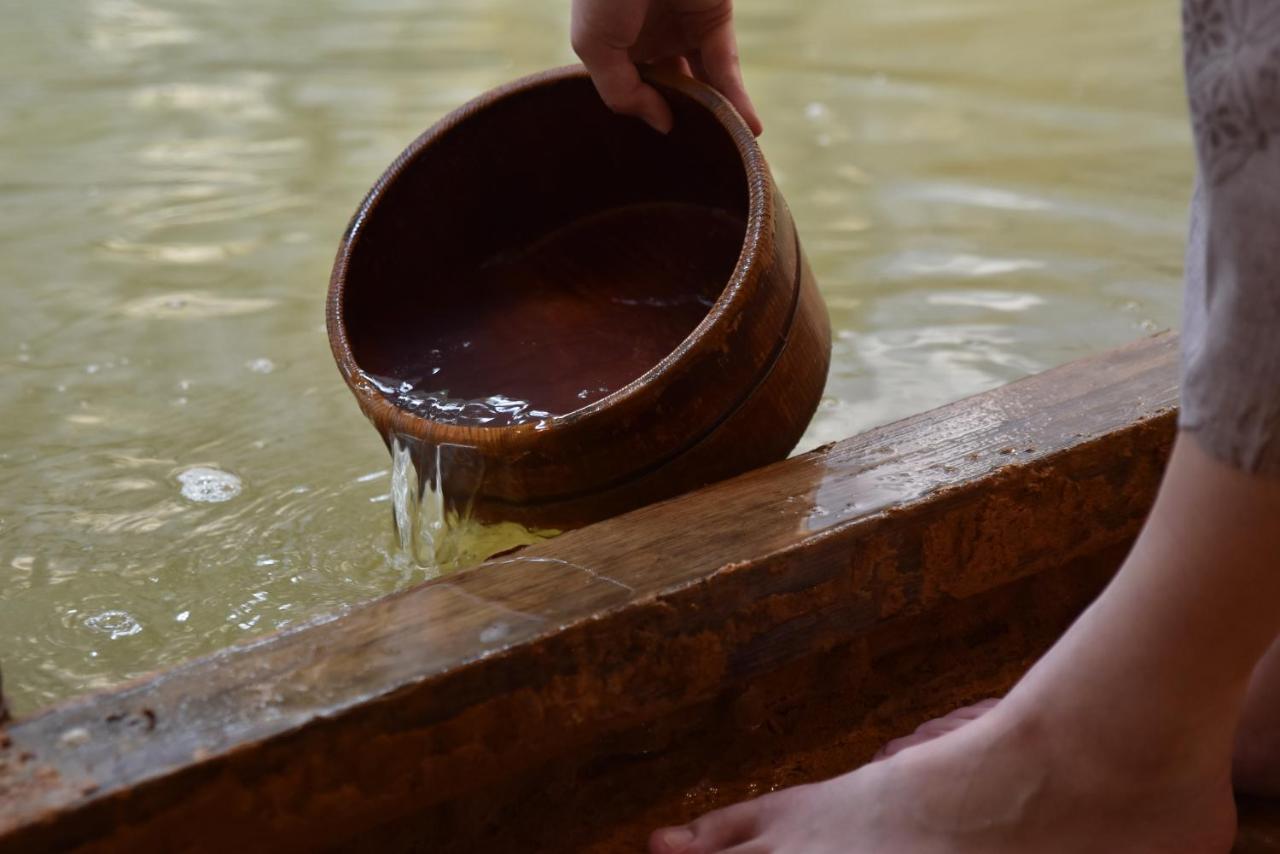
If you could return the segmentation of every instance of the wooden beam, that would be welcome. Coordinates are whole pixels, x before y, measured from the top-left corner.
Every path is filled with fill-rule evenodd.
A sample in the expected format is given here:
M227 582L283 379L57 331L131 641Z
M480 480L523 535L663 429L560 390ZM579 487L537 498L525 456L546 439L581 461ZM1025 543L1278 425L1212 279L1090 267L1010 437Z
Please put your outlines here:
M10 727L0 749L0 851L199 849L352 845L375 836L389 843L466 850L532 778L554 768L577 779L606 756L640 755L678 741L682 719L712 720L726 709L749 724L757 716L752 692L820 697L833 680L853 692L874 663L901 695L916 684L910 664L892 664L895 649L934 648L940 639L1016 624L1026 636L1052 635L1109 573L1136 533L1155 493L1175 428L1176 340L1168 334L1050 371L580 531L512 556L363 605L341 616L246 644L106 693L75 700ZM1013 673L1008 659L999 664L975 690L991 690ZM1049 614L1039 635L1018 603Z

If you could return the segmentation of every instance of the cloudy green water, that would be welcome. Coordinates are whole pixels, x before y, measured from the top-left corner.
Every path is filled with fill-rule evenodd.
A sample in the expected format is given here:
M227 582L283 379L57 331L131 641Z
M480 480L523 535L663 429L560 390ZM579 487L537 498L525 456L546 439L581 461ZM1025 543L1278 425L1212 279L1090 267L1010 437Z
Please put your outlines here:
M300 0L263 3L244 0L3 0L0 61L0 651L6 684L19 713L395 589L424 575L394 559L387 454L338 379L322 328L322 297L336 240L363 192L408 140L441 114L485 89L524 73L567 61L564 0ZM739 0L747 79L768 127L762 143L797 219L837 329L830 392L805 442L812 446L1175 324L1190 154L1179 81L1176 4L1154 0L808 0ZM199 465L235 474L242 490L217 504L184 498L179 474Z

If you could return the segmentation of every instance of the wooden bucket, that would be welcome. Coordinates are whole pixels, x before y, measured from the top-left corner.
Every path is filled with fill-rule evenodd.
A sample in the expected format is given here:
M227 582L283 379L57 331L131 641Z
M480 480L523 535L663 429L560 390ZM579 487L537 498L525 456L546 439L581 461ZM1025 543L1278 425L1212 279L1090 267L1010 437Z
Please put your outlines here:
M326 320L333 354L356 400L390 446L394 438L412 449L419 469L481 517L563 528L578 526L782 459L796 444L820 400L829 363L830 335L827 313L803 254L792 218L749 129L725 99L706 85L676 75L652 78L673 106L676 127L667 137L605 108L582 69L573 66L524 78L486 94L452 113L413 142L376 183L354 216L339 249L330 282Z

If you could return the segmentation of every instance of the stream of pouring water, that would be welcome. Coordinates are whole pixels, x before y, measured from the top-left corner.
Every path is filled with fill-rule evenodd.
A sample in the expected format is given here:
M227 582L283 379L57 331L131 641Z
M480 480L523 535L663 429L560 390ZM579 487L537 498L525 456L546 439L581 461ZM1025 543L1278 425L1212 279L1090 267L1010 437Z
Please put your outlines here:
M449 499L443 484L448 475L449 446L436 446L426 450L431 456L430 465L419 465L410 443L396 435L392 441L391 498L394 528L399 554L425 572L427 578L480 562L495 554L555 536L555 531L529 529L512 522L486 524L475 520L471 514L472 495Z

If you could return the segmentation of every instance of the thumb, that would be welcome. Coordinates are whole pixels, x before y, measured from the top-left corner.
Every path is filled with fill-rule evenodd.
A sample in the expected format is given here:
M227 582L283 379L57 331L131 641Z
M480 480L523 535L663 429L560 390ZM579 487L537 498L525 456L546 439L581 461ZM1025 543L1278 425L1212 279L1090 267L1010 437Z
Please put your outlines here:
M702 69L706 72L706 81L724 95L733 105L741 115L755 135L759 136L763 130L762 122L747 92L743 81L735 36L730 19L726 19L704 35L699 46Z

